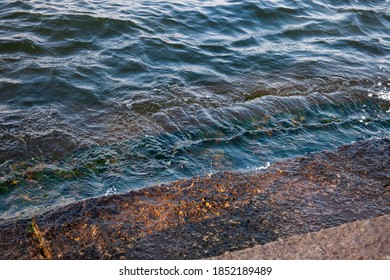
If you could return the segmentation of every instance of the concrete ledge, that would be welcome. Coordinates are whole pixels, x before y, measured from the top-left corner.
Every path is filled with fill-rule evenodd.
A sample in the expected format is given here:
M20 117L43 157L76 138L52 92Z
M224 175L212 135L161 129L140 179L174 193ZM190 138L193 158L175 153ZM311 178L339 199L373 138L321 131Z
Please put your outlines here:
M262 245L257 245L251 248L232 252L227 252L217 257L209 258L216 260L233 260L266 259L300 260L311 259L319 260L322 259L346 259L350 260L369 259L379 259L390 260L390 214L375 218L344 224L337 227L321 230L317 232L310 233L279 240Z

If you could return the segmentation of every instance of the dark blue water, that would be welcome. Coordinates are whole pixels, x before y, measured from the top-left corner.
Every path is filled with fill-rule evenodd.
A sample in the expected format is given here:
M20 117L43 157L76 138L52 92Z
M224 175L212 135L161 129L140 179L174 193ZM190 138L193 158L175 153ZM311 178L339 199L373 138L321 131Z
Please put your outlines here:
M124 192L181 178L227 170L247 170L262 169L276 161L332 148L358 140L390 136L390 0L369 1L323 0L295 1L291 0L257 1L190 0L176 1L77 0L27 1L0 0L0 217L4 218L26 214L60 204L95 196Z

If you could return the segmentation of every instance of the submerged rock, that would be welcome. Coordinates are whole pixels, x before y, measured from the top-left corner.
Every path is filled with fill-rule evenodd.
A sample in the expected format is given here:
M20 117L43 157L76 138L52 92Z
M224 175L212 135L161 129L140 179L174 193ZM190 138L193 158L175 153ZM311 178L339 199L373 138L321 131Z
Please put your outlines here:
M292 236L316 231L354 221L390 214L390 139L376 139L340 147L334 151L326 151L273 164L268 169L248 172L227 172L215 174L206 177L181 180L172 183L122 194L90 199L62 207L29 219L7 221L0 224L0 259L193 259L217 256L227 251L238 250Z

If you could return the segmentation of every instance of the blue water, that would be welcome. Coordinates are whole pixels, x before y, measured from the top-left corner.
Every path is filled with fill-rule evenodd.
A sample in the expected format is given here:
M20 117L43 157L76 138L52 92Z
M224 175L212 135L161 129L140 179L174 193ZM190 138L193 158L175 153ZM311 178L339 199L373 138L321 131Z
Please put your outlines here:
M261 1L185 0L181 1L81 0L23 1L0 0L0 218L27 215L35 211L86 198L111 194L225 170L256 170L278 161L312 152L330 149L359 140L390 136L390 1L334 0L312 1L275 0Z

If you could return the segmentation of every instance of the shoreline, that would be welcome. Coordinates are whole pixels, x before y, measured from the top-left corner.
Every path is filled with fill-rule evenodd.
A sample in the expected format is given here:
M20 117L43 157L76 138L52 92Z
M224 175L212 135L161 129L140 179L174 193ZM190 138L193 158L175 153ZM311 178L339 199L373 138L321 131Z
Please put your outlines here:
M368 219L390 214L390 139L373 139L339 147L333 151L324 151L276 163L265 170L246 172L226 172L176 181L168 185L162 185L122 194L89 199L64 206L36 216L31 219L4 221L0 223L0 259L198 259L218 256L228 251L234 251L326 229L356 221Z

